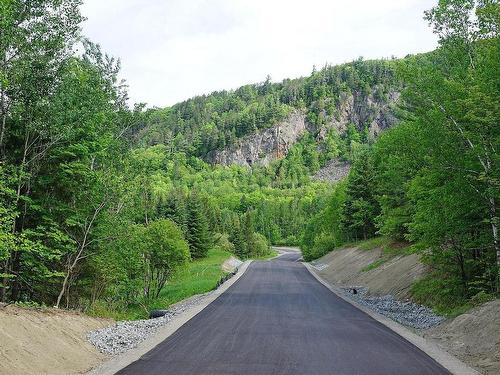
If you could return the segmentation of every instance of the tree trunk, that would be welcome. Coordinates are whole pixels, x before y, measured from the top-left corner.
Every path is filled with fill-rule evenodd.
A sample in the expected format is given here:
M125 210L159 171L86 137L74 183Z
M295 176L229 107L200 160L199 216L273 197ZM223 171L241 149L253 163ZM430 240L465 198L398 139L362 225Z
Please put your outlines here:
M494 249L496 256L496 264L495 281L494 290L498 292L500 285L500 249L498 241L498 231L496 211L496 203L494 198L490 196L489 202L490 200L490 217L491 227L493 238L493 243Z
M59 308L61 300L66 290L70 274L70 268L69 266L65 276L61 290L58 296L57 301L55 307L58 308Z
M88 245L89 244L88 239L91 229L96 219L100 212L105 206L105 201L104 199L94 211L92 217L89 222L84 228L84 235L76 255L73 261L71 261L71 255L68 259L68 265L66 274L60 291L57 299L55 307L59 309L60 303L62 298L66 292L69 285L69 280L72 275L72 273L75 268L80 260L84 258L83 253Z

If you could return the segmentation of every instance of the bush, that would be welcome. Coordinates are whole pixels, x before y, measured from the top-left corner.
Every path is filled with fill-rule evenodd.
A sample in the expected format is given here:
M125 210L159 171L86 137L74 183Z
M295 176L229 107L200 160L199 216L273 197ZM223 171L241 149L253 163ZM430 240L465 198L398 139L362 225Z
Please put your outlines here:
M335 249L338 245L335 238L330 235L323 234L316 238L312 247L307 247L303 248L303 256L305 261L310 261L321 257L331 251Z
M262 235L258 233L254 233L253 240L254 244L253 255L257 257L263 256L269 254L270 250L270 247L268 243L266 238Z
M157 298L168 279L176 269L190 260L189 246L184 237L182 230L172 221L168 219L162 219L150 223L146 228L144 238L147 248L144 254L145 278L145 293L148 298L152 297Z
M229 237L228 234L216 234L215 237L216 238L215 247L223 251L234 253L235 247L233 243L229 241Z

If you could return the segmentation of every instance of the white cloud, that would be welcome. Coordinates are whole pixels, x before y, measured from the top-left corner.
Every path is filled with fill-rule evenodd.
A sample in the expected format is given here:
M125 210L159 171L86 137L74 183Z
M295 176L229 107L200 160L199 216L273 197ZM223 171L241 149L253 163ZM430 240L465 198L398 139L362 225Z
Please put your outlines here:
M402 57L407 54L432 50L436 45L436 39L423 19L423 11L434 5L437 0L310 0L306 1L281 0L85 0L82 12L88 19L84 25L84 33L94 41L100 43L106 51L122 60L122 73L129 83L132 102L146 102L151 105L166 106L199 94L209 93L215 90L235 88L243 84L262 81L269 73L274 81L310 74L313 64L319 67L327 63L340 63L360 57L375 58L395 56Z

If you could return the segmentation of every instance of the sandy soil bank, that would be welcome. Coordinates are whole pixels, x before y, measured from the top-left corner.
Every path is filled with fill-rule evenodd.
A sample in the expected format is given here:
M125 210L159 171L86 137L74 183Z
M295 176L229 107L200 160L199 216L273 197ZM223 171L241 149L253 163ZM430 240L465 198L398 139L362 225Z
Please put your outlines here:
M89 317L79 313L52 309L24 309L12 306L0 307L0 374L18 375L25 374L39 374L62 375L83 373L106 358L87 342L86 335L89 331L109 325L113 321Z

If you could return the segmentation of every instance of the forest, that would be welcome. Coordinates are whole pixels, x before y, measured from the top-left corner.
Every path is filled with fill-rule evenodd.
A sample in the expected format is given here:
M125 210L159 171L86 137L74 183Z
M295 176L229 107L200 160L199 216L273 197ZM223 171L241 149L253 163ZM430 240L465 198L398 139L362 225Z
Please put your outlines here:
M141 103L129 108L126 83L119 79L120 63L81 33L80 0L0 0L0 300L4 302L31 302L87 311L102 301L120 311L136 304L152 305L172 277L194 260L205 258L211 249L221 249L244 259L269 255L271 245L301 245L305 260L313 260L342 245L381 236L405 243L424 260L431 272L413 288L414 299L435 308L462 306L472 299L492 299L499 294L500 250L498 239L499 159L499 6L495 0L444 0L424 14L440 41L437 51L390 60L357 60L345 64L314 69L310 76L273 83L269 77L263 82L197 97L167 108L150 108ZM247 135L270 127L296 109L304 112L310 128L282 159L253 167L211 165L206 158L211 152L228 147ZM402 93L394 112L398 122L375 138L368 130L373 117L339 130L328 126L339 115L342 98L349 95L385 103L392 92ZM348 178L336 183L320 182L311 177L330 160L344 160L352 165Z

